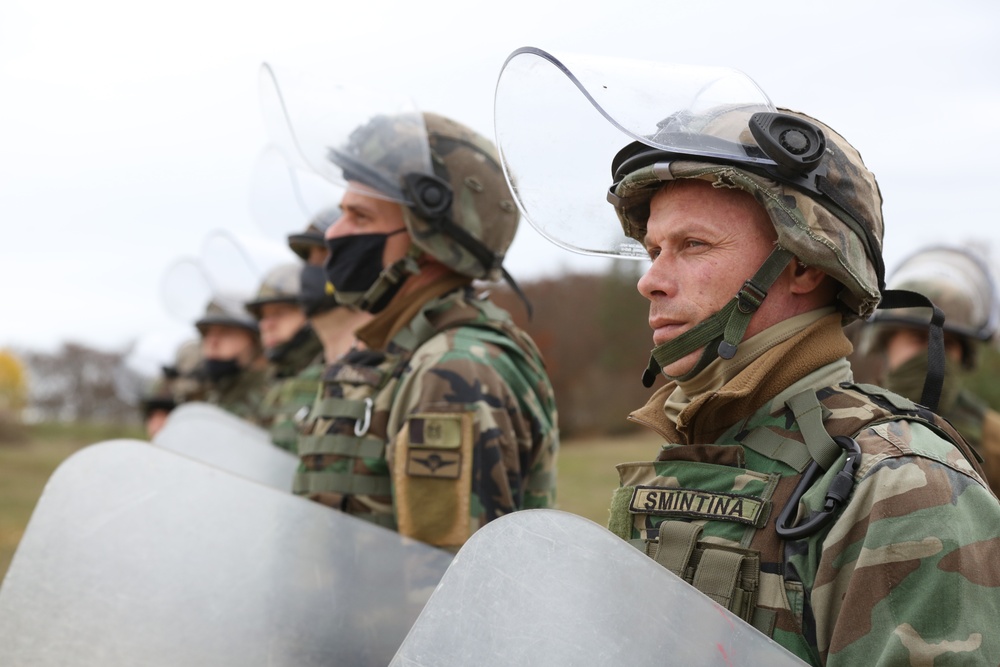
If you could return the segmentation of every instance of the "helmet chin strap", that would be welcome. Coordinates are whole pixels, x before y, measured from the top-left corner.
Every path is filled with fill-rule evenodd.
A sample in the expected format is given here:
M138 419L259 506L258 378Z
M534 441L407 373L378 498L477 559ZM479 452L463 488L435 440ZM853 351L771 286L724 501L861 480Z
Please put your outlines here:
M355 307L365 311L375 313L383 309L391 298L398 290L407 278L420 272L417 258L422 251L413 244L404 257L385 267L373 284L361 297Z
M649 363L642 376L643 385L650 388L663 368L697 350L705 347L694 367L687 373L674 379L683 381L694 377L718 357L730 359L734 356L754 314L767 296L767 291L794 257L792 253L780 246L776 246L754 275L746 281L737 294L721 309L705 320L673 339L659 345L652 350Z

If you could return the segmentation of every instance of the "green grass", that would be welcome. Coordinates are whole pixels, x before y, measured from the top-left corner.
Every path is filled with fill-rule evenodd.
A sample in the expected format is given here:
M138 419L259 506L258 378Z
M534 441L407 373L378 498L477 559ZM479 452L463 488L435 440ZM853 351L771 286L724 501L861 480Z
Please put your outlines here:
M612 494L618 486L618 476L615 465L620 463L654 459L659 451L661 439L651 432L602 437L564 442L559 453L558 466L557 508L583 516L603 526L607 525L608 513Z
M142 433L137 428L103 425L40 424L27 427L14 442L0 442L0 581L5 574L34 508L50 475L62 461L86 445L117 438L143 438ZM559 457L558 486L558 508L587 518L601 525L605 525L612 492L619 484L614 466L618 463L655 458L660 443L656 435L644 434L582 439L563 442Z
M86 445L121 437L144 437L138 428L99 424L83 424L77 425L49 423L28 426L18 430L16 435L9 434L10 440L0 441L0 579L5 574L37 501L50 475L62 461Z

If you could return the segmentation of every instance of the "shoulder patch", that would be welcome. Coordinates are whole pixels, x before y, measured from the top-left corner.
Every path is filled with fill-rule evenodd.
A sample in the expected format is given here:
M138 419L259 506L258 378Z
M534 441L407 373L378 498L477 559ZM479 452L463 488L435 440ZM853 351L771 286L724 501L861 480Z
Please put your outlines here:
M410 448L419 448L424 447L444 449L457 449L461 445L462 435L461 426L462 422L461 413L455 414L417 414L410 416L407 421Z

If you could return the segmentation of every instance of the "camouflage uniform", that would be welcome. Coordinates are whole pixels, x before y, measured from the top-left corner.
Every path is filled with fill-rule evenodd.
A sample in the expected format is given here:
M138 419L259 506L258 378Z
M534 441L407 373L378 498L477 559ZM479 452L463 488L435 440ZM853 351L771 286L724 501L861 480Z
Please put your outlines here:
M980 455L988 483L996 495L1000 491L1000 415L981 399L963 386L963 376L967 371L951 360L947 360L941 400L936 411L951 423ZM919 400L928 363L923 355L918 355L886 374L883 385L892 391L912 400Z
M272 365L269 377L269 388L259 407L259 422L262 427L269 429L273 443L281 448L294 453L296 449L299 427L295 417L313 405L320 388L324 362L321 345L314 335L307 343L292 351L277 365Z
M245 369L235 374L226 376L213 381L206 381L203 397L204 402L215 405L235 415L258 425L260 418L260 405L267 391L268 374L266 369Z
M558 442L554 396L539 354L532 341L512 324L508 315L488 301L475 298L470 289L446 285L446 294L431 296L381 350L353 350L324 372L322 397L316 402L298 447L302 462L294 491L439 547L456 548L482 524L514 510L554 506L555 465Z

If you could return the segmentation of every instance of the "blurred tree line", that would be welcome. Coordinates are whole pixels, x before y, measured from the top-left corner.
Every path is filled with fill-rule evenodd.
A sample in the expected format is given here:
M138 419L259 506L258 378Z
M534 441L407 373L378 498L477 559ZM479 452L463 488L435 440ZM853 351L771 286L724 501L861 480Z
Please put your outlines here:
M135 424L140 420L134 398L121 390L123 386L134 385L136 379L126 377L131 373L124 366L125 351L104 351L78 343L67 342L54 352L22 351L20 356L27 368L29 378L30 416L33 421L49 421Z
M541 350L556 394L561 432L568 436L616 433L635 428L626 418L631 411L644 405L655 388L645 388L640 380L652 347L651 331L648 327L648 302L637 292L636 283L646 265L641 262L617 259L606 274L578 273L522 284L522 289L535 310L530 320L520 299L505 285L492 287L493 299L511 313L518 325L530 334Z
M524 304L506 284L487 285L495 301L510 312L517 323L533 337L542 352L556 395L562 432L568 437L618 433L636 428L626 421L628 413L644 404L655 389L642 387L641 379L652 345L647 302L635 288L645 263L619 259L605 274L573 273L523 283L521 287L533 306L534 316L529 320ZM68 421L138 424L138 387L144 383L123 362L128 351L103 351L77 343L66 343L54 352L23 351L0 353L0 427L26 408L34 421ZM965 379L967 386L995 408L1000 407L1000 350L993 346L983 346L979 368ZM879 358L863 359L855 353L851 358L858 381L876 382L880 364ZM848 329L848 335L857 343L857 323Z

